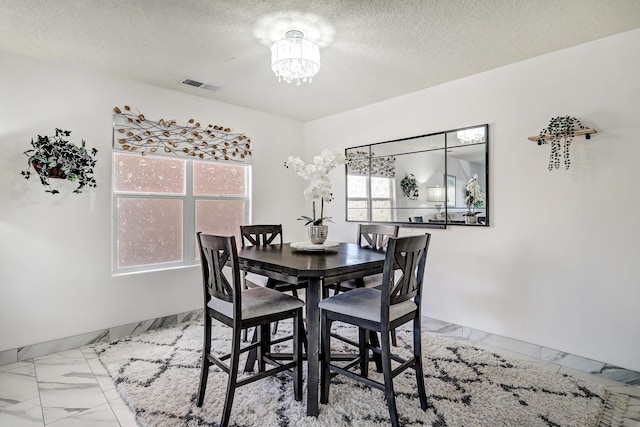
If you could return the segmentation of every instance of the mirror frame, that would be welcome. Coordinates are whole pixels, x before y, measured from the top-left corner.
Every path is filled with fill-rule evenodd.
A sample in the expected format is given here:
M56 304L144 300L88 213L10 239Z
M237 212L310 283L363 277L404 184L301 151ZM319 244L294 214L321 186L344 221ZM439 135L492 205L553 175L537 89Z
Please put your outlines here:
M367 178L367 196L365 197L368 220L349 219L349 161L345 166L345 222L393 224L408 227L445 228L449 225L480 227L490 227L489 180L489 124L482 124L404 138L345 148L345 156L348 160L350 152L356 152L363 156L365 166L368 160L368 174L364 174ZM457 147L484 146L484 177L479 177L485 197L485 201L481 209L484 213L483 222L476 220L476 223L466 223L466 215L464 220L453 219L448 211L453 208L459 211L459 207L455 208L455 200L453 204L447 199L441 209L430 206L423 206L418 209L432 209L436 212L444 211L443 219L430 219L426 222L396 221L371 221L372 212L371 181L372 159L375 147L379 148L386 144L409 141L421 138L437 137L442 136L444 140L443 148L426 148L422 151L391 154L382 154L381 156L392 158L394 162L397 155L416 154L427 152L441 151L444 155L442 168L443 172L443 182L447 196L453 195L455 199L456 190L450 187L456 178L449 171L449 152ZM456 138L457 144L450 145L447 136L455 132L484 127L485 142L467 143L462 143ZM399 209L393 206L389 209ZM395 187L400 187L398 182Z

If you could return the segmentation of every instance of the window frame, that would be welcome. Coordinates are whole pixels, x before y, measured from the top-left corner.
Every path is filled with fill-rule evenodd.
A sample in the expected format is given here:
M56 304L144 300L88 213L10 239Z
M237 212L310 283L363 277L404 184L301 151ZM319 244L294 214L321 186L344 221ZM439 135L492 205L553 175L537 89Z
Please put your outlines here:
M112 243L111 248L112 268L112 275L116 276L123 275L153 272L176 269L196 267L200 265L199 255L196 246L196 203L200 200L244 200L244 211L242 220L244 224L251 223L252 201L252 165L248 162L208 161L186 158L172 158L172 160L184 161L184 195L172 193L115 191L115 160L116 154L140 156L140 154L128 153L112 149L112 174L111 185L112 207ZM182 260L179 261L140 265L131 267L118 267L119 238L118 199L163 199L182 200L182 210L183 216L182 229ZM222 165L243 166L245 174L245 196L211 195L194 195L193 191L194 173L194 162L202 162L207 163L214 162ZM168 156L157 155L156 158L168 158Z

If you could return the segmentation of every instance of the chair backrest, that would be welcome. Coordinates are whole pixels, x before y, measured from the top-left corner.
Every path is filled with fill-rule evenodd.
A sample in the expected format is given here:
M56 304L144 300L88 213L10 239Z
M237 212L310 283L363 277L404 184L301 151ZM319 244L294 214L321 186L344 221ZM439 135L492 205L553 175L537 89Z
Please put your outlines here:
M358 239L358 244L363 247L378 250L384 249L387 245L390 237L397 237L399 228L399 226L374 224L359 224Z
M282 228L282 224L277 225L244 225L240 226L240 231L242 242L242 247L251 246L262 246L272 244L283 244Z
M204 294L205 307L212 297L234 304L234 318L239 319L241 306L241 289L237 248L234 236L221 236L205 234L198 232L197 237L201 260ZM223 270L226 267L230 268L230 282Z
M388 320L389 306L406 301L415 297L415 301L419 309L426 259L431 235L427 233L423 235L400 237L390 237L387 249L383 272L382 291L382 304L383 310L382 321ZM395 270L399 270L401 274L397 275Z

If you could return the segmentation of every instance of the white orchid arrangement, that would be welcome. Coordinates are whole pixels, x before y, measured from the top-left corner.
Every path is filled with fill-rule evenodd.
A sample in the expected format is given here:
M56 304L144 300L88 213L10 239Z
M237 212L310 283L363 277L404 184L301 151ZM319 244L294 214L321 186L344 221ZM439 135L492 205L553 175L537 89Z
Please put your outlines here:
M338 150L323 149L319 155L314 156L312 163L306 164L298 157L289 156L287 160L284 164L285 167L293 169L297 174L310 183L303 193L305 199L313 201L313 217L303 216L297 219L307 221L306 225L323 225L324 221L331 222L329 217L324 217L324 201L330 202L334 199L331 190L331 182L328 175L335 167L345 164L345 158L343 153ZM321 199L321 204L320 217L316 218L315 201Z
M481 208L485 200L485 195L478 183L478 175L474 174L473 178L470 178L466 186L466 190L465 199L468 210L468 213L465 215L475 215L475 208Z

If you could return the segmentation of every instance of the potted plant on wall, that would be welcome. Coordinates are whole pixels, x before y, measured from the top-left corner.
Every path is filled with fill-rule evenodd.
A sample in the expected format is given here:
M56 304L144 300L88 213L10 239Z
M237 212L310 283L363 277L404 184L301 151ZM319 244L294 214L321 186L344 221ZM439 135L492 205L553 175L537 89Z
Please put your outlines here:
M565 170L570 169L570 146L575 134L575 130L588 129L577 118L570 116L559 116L551 119L548 126L540 131L537 141L538 145L551 143L551 150L548 167L548 170L559 169L560 165L560 158L564 157Z
M65 179L78 184L77 188L72 192L80 194L85 186L92 187L97 187L93 169L96 164L95 156L98 152L97 148L86 149L86 143L83 139L80 147L64 139L70 136L71 131L55 128L55 136L38 136L37 140L31 139L32 148L24 152L27 157L28 168L20 173L28 180L32 173L32 168L38 176L42 185L46 187L46 192L53 194L60 193L57 189L51 187L50 182L51 178Z

